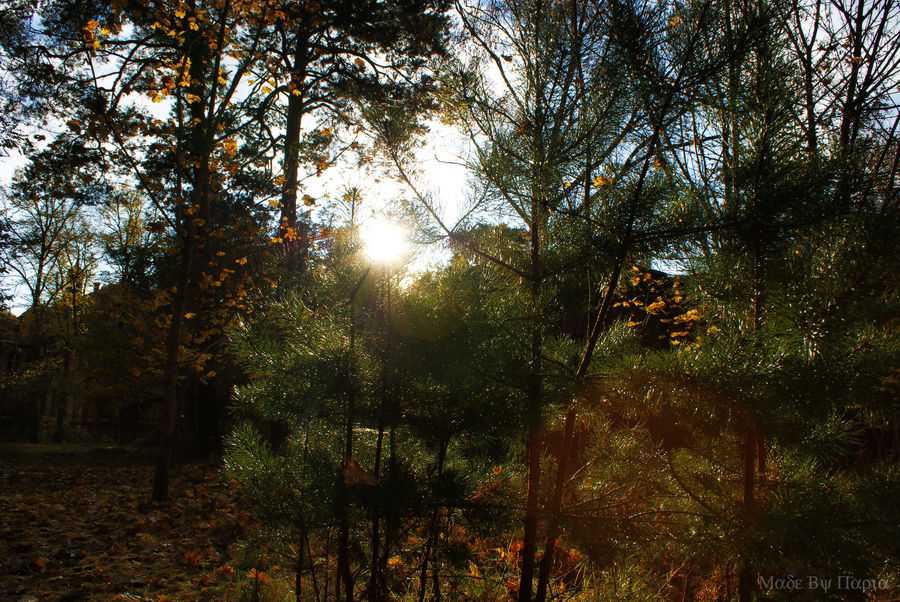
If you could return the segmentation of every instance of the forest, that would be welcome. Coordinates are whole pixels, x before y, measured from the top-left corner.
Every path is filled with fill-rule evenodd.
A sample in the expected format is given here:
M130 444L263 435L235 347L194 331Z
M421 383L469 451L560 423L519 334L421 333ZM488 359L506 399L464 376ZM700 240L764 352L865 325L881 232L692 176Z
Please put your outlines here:
M0 598L12 600L372 600L886 601L900 599L900 10L896 0L3 0L0 20Z

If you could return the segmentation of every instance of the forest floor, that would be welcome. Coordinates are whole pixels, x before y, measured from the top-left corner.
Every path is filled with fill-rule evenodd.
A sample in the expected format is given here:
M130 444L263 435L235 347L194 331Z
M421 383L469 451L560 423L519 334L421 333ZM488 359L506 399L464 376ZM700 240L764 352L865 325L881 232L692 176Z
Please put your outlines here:
M79 600L165 601L225 599L236 581L233 565L234 543L254 523L234 484L225 482L213 465L185 465L174 472L170 487L171 502L149 503L153 454L133 449L56 445L15 445L0 445L0 600L31 602L38 600L74 601Z

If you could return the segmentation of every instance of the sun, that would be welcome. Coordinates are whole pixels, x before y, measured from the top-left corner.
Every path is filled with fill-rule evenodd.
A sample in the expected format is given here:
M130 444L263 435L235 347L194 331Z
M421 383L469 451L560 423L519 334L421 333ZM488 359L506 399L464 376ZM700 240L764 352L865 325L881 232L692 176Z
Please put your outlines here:
M365 253L372 262L385 265L396 264L408 254L409 250L408 232L406 228L400 224L386 219L376 219L365 224L361 230L361 236Z

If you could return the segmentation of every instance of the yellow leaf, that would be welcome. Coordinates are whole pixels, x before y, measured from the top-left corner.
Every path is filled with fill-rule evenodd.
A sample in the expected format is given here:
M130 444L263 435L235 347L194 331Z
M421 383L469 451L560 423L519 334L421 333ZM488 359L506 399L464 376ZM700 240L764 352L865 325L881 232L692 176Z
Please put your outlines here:
M191 318L195 317L196 314L194 313L186 313L184 316L185 319L191 319Z
M661 310L665 308L665 301L656 301L658 302L651 303L646 309L648 313L654 314Z
M481 575L479 570L477 566L474 562L470 561L469 562L469 572L470 576L477 578L481 578Z
M402 560L400 556L399 555L395 555L395 556L390 557L387 562L388 566L394 567L399 565L402 564Z
M185 17L186 12L182 9L180 9L175 12L175 16L180 19Z
M239 264L239 265L243 265L247 263L247 258L245 257L241 257L243 258L236 259L235 262Z
M85 25L85 29L89 31L93 31L97 29L99 27L99 23L97 21L93 20L89 20Z

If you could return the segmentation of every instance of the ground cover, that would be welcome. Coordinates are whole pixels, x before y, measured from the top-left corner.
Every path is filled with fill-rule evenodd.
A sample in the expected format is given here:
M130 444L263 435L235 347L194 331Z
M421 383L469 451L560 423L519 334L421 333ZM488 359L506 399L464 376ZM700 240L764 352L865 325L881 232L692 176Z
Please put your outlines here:
M214 465L195 464L182 467L174 479L169 503L149 503L153 455L137 450L75 446L17 445L0 447L0 600L122 600L163 602L167 600L215 600L228 599L242 573L234 570L235 543L254 523L234 484L223 480Z

